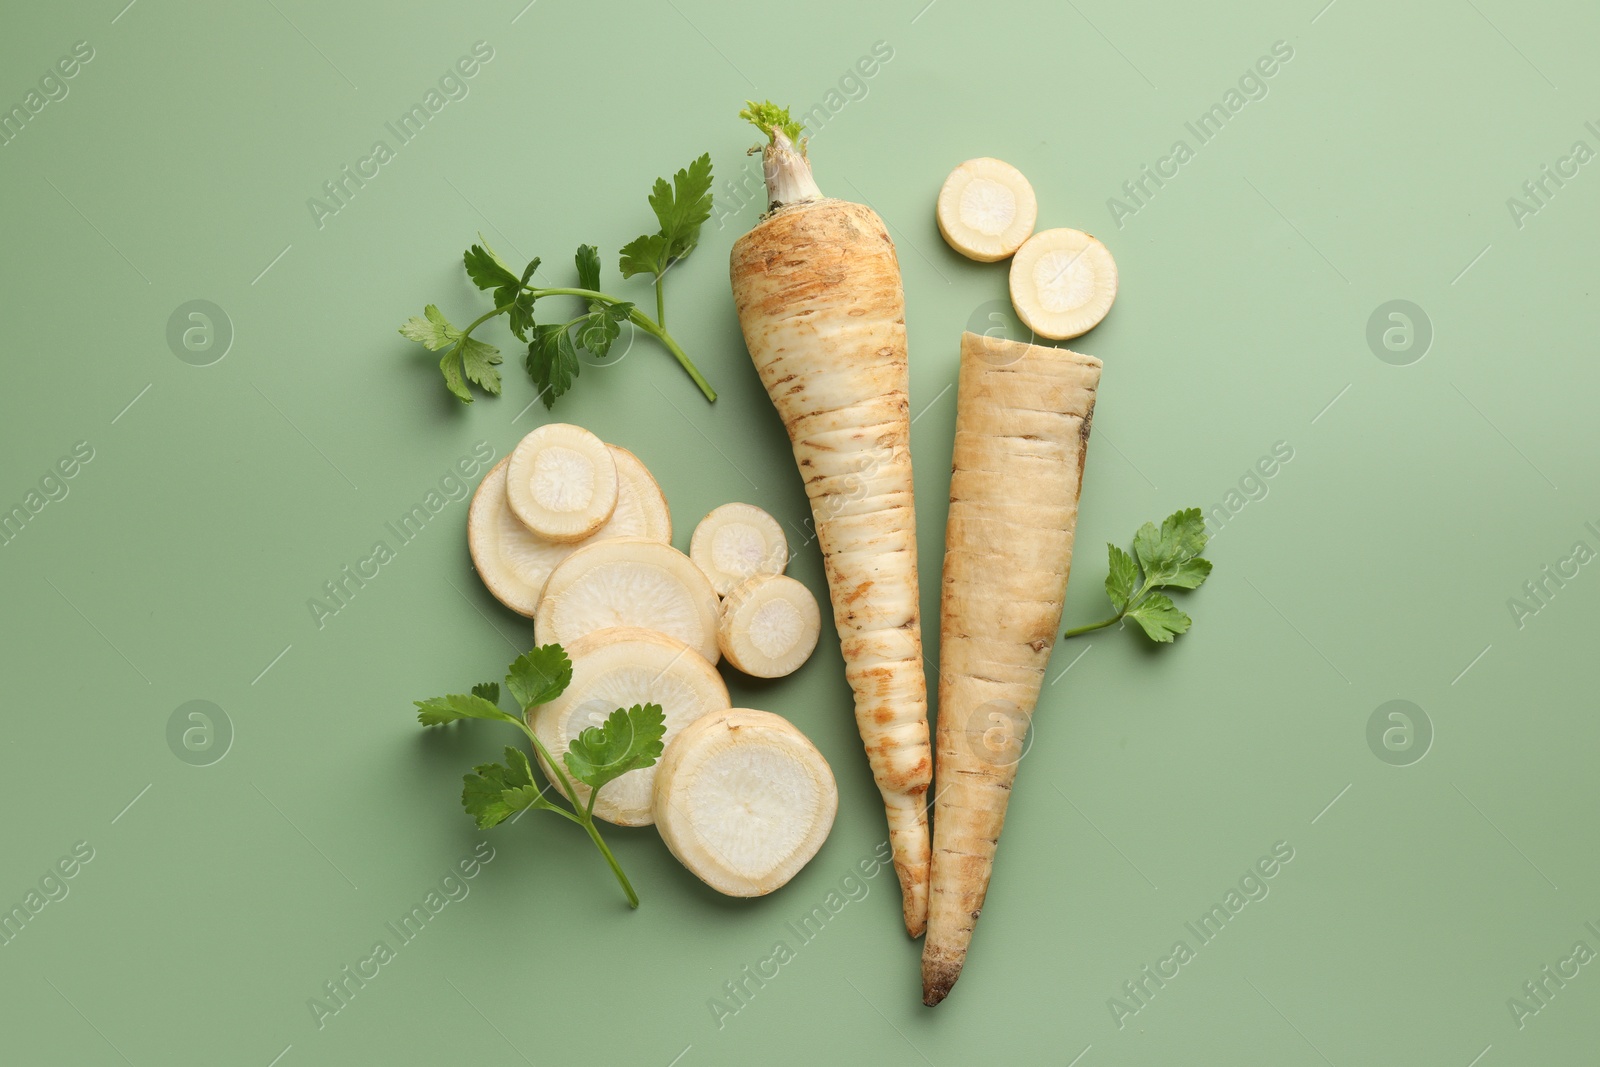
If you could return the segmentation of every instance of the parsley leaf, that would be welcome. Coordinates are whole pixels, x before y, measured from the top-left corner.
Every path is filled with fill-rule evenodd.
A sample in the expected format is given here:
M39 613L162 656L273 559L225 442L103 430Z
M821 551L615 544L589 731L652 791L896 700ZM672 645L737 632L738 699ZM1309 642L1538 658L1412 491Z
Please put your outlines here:
M456 330L435 305L430 304L425 306L424 317L413 316L405 321L398 330L401 334L411 340L421 343L430 350L437 351L452 343L460 337L460 331Z
M491 395L498 395L501 390L501 380L497 367L503 360L498 348L473 338L463 337L457 346L466 378L482 387Z
M602 727L588 727L571 741L563 759L574 778L596 790L629 771L653 765L663 752L664 715L661 707L655 703L614 710Z
M670 185L661 177L655 181L648 201L660 225L658 233L642 235L622 247L619 256L619 267L624 278L647 273L655 276L657 323L664 326L664 297L663 276L670 267L688 255L697 244L701 226L709 218L712 208L712 162L707 152L675 174Z
M1190 617L1178 609L1169 597L1160 593L1152 593L1127 612L1125 617L1130 618L1139 624L1149 638L1160 643L1170 643L1174 637L1187 631L1192 623Z
M590 245L580 245L575 255L575 263L579 279L578 288L591 290L600 290L600 263L597 247Z
M454 694L415 702L422 726L435 726L466 719L498 720L515 726L524 733L543 762L551 784L571 806L570 811L546 795L551 786L540 787L526 752L508 745L504 750L505 763L481 763L464 777L460 803L481 830L494 827L516 813L531 808L549 810L582 827L605 858L633 908L638 906L638 896L595 825L593 810L600 788L631 770L652 765L661 756L665 726L662 708L652 704L616 710L601 728L589 728L572 741L563 761L575 778L591 787L587 804L580 803L575 785L523 717L507 714L498 707L501 686L491 681L474 685L470 694ZM572 663L562 647L553 643L531 649L510 664L504 685L524 711L559 697L572 681Z
M1117 546L1108 542L1109 570L1105 583L1106 591L1114 606L1119 612L1125 610L1133 595L1134 586L1138 575L1138 569L1132 556Z
M492 250L480 232L479 237L480 244L471 245L463 257L466 271L476 286L482 290L510 287L514 293L519 286L518 275Z
M665 269L665 257L667 242L663 235L662 234L643 235L626 244L620 251L620 270L623 277L628 278L640 274L650 273L660 275Z
M1108 544L1108 574L1105 581L1106 592L1116 613L1107 620L1067 630L1064 637L1071 637L1116 624L1125 619L1133 619L1151 640L1166 644L1189 629L1193 620L1157 589L1193 589L1203 584L1212 571L1212 563L1201 556L1208 542L1203 515L1197 507L1172 513L1158 529L1154 523L1145 523L1134 535L1132 555L1114 544Z
M431 698L427 700L414 702L418 710L418 721L425 726L436 726L468 718L507 721L514 723L520 722L478 693L469 695L459 694Z
M654 184L649 202L661 225L660 235L666 240L667 267L687 255L697 243L701 226L709 218L712 208L712 162L707 152L674 174L672 187L659 177Z
M555 400L569 390L581 368L567 326L558 324L542 324L534 328L534 335L530 340L525 365L547 409L552 408Z
M530 764L526 755L518 749L508 746L504 750L507 761L505 765L493 763L475 766L474 773L463 776L462 805L480 829L492 828L516 812L531 807L553 808L534 781Z
M532 649L517 658L510 666L506 680L506 687L512 696L524 710L554 700L568 687L572 677L572 664L561 645L554 643Z
M510 332L528 347L524 363L547 409L571 388L580 371L578 349L585 349L598 358L605 358L627 320L662 343L711 402L717 394L664 327L664 273L691 252L712 209L712 162L708 152L674 174L671 182L657 178L647 199L660 228L625 245L620 260L624 278L650 273L655 278L656 318L652 322L630 302L600 291L600 256L595 245L580 245L574 257L578 286L539 287L532 280L541 262L535 256L519 274L495 251L481 232L461 257L470 280L480 290L491 291L495 306L462 329L451 324L434 304L426 305L424 315L407 319L398 330L405 337L443 354L438 365L448 391L464 402L472 403L474 384L492 396L501 393L500 349L471 335L487 321L505 314ZM546 296L572 296L574 287L586 291L587 311L561 325L535 323L535 303Z

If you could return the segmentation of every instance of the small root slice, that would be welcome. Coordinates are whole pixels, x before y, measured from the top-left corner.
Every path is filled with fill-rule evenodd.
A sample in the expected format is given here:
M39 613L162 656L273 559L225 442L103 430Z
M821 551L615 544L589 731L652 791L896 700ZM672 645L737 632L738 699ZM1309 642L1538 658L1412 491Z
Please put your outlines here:
M541 643L557 642L564 645L596 630L620 626L634 626L658 631L683 642L713 664L721 657L717 644L718 598L702 571L685 555L667 544L642 538L615 538L592 542L578 549L553 569L535 614L536 635Z
M729 896L750 897L768 894L790 881L820 849L833 824L838 802L836 781L826 759L804 735L784 718L761 710L734 709L701 717L683 729L666 748L654 783L654 814L657 827L669 850L685 867L712 888Z
M728 689L718 673L704 658L678 640L648 629L614 628L589 633L565 646L573 666L572 681L558 699L532 710L529 723L548 750L559 760L574 738L588 727L602 725L613 710L653 702L663 709L668 744L686 726L705 715L730 708ZM629 772L604 786L596 800L594 814L599 818L618 825L639 826L653 823L653 787L659 764ZM588 803L589 787L573 781L579 803ZM548 781L556 781L552 769L539 757Z
M1016 168L1000 160L986 157L967 161L953 170L940 190L936 211L939 228L947 243L960 254L979 262L994 262L1012 255L1029 238L1037 219L1037 201L1030 183Z
M742 503L729 503L714 509L697 526L691 538L690 556L706 574L719 595L725 596L741 583L755 576L783 574L788 562L788 546L781 526L770 514L755 506Z
M551 571L576 549L596 540L624 536L643 537L664 542L671 541L671 515L661 490L644 465L632 453L615 445L610 447L620 480L617 503L612 515L600 529L583 542L563 543L549 541L531 532L509 507L506 488L509 457L501 460L482 480L468 510L468 545L475 570L491 594L508 609L532 618Z
M1093 236L1078 230L1063 228L1043 231L1030 238L1016 254L1011 264L1009 284L1013 306L1021 321L1041 337L1058 340L1076 337L1098 325L1108 314L1118 291L1117 265L1105 245Z
M719 649L730 664L745 674L762 678L784 677L799 668L814 651L820 634L821 620L818 602L807 587L791 577L779 576L755 576L733 589L723 601L718 632Z
M574 425L554 423L541 426L526 436L511 453L507 476L507 496L512 510L528 529L551 542L575 542L593 535L611 516L618 498L618 475L614 456L604 442L588 431Z

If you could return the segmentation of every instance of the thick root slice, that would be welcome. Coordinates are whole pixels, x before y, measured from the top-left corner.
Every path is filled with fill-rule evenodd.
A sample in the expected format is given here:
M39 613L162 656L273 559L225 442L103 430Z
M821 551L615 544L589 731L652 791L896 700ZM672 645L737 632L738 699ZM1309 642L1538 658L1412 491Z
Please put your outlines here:
M784 718L761 710L735 709L702 717L683 729L665 750L654 784L655 823L669 850L688 870L717 891L731 896L750 897L768 894L790 881L820 849L833 825L838 801L836 782L826 759L804 735Z
M615 460L606 444L587 430L568 424L546 424L529 433L512 452L507 474L507 496L512 510L528 529L549 541L576 542L591 536L610 518L618 498L618 478Z
M641 538L616 538L593 542L573 552L552 571L535 614L536 635L541 643L556 642L565 645L588 633L612 627L631 626L654 630L683 642L714 665L720 657L716 638L719 601L706 576L687 556L666 544Z
M1095 327L1108 313L1117 294L1118 278L1115 262L1105 245L1089 234L1074 229L1064 228L1043 231L1031 237L1016 254L1011 265L1009 285L1013 306L1019 318L1040 337L1058 340L1076 337Z
M719 648L728 662L743 673L759 678L776 678L791 674L814 652L820 633L820 611L816 600L808 588L795 579L780 575L752 577L732 590L723 601L718 632Z
M551 571L581 545L608 538L630 536L670 542L672 530L670 512L661 490L644 465L632 453L617 446L609 446L619 475L619 495L612 517L585 542L565 543L550 542L529 531L509 507L506 486L509 456L498 464L483 478L470 505L468 519L468 544L474 567L490 593L506 607L531 619Z
M666 729L664 741L670 743L682 729L702 716L730 708L729 692L717 671L704 658L678 640L648 629L614 628L589 633L565 646L573 666L573 680L558 699L533 710L529 723L550 753L559 759L576 736L588 727L602 725L614 709L655 702L663 709ZM628 772L603 787L594 808L595 816L618 825L637 826L652 824L653 787L659 765ZM572 782L580 803L587 803L590 789L581 783ZM548 781L557 780L541 755L540 760Z
M967 161L952 171L939 192L936 215L940 231L952 248L968 258L982 262L994 262L1012 255L1029 238L1037 219L1037 201L1030 183L1016 168L1000 160L986 157Z
M672 538L672 524L669 506L659 485L644 464L629 450L608 443L608 448L616 465L619 489L617 503L611 517L589 540L596 540L613 537L632 536L670 543Z
M741 583L755 576L783 574L788 562L788 547L782 527L770 514L755 506L742 503L729 503L714 509L697 526L691 538L690 557L704 571L719 595L725 596Z

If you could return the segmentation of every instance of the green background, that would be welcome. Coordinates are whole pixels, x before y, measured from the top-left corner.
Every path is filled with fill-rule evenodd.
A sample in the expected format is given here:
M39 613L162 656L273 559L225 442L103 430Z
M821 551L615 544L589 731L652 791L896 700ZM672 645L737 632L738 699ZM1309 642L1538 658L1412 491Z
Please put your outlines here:
M1600 123L1593 12L1577 4L1308 2L1130 9L1104 3L813 4L780 16L699 1L324 5L278 0L227 6L110 0L76 8L8 6L0 39L0 102L9 108L79 39L95 56L0 154L7 334L0 504L14 506L81 440L95 455L0 553L5 693L1 905L15 905L80 840L95 856L0 954L6 1061L43 1064L668 1063L1573 1064L1594 1062L1600 965L1587 965L1519 1029L1506 1002L1600 924L1594 650L1600 569L1587 564L1520 627L1507 602L1581 540L1600 550L1592 344L1600 163L1583 167L1518 226L1506 202ZM610 835L645 904L632 914L582 833L542 816L480 835L458 809L459 773L516 738L489 725L423 735L409 701L494 676L533 633L475 583L455 501L320 630L306 604L483 440L500 456L544 418L507 336L507 395L461 407L395 326L432 300L460 322L484 307L457 258L477 230L562 285L580 241L601 246L610 288L647 300L647 287L616 278L615 249L649 227L648 183L709 149L721 178L754 175L737 109L748 95L834 109L811 146L822 188L876 206L898 243L907 294L925 614L935 620L959 332L1004 305L1006 267L966 262L938 238L933 198L950 167L978 154L1005 157L1033 180L1041 224L1100 233L1120 263L1122 295L1106 323L1073 345L1106 362L1088 461L1068 622L1102 616L1103 544L1179 507L1221 505L1279 441L1294 454L1219 530L1213 580L1186 600L1196 628L1168 649L1110 630L1059 647L1020 774L991 892L964 977L944 1006L925 1010L891 875L882 874L720 1029L707 1005L871 854L885 833L830 632L798 675L770 685L729 676L735 700L787 714L821 746L839 778L841 812L826 848L788 888L756 902L718 898L673 862L650 829ZM647 338L614 367L589 369L555 412L639 453L669 494L681 547L701 514L726 500L750 500L800 528L807 509L783 433L743 350L726 281L726 253L762 207L719 182L717 216L668 285L668 324L723 395L713 407ZM320 1030L306 1004L484 839L497 851L469 888ZM1269 888L1119 1029L1108 1001L1157 960L1278 841L1295 850ZM320 229L306 204L480 40L494 58ZM168 718L196 698L224 708L236 735L220 762L191 767L168 748ZM168 316L195 298L218 304L234 332L224 359L197 368L168 347ZM1280 40L1294 54L1207 145L1185 130ZM1369 316L1396 298L1424 309L1432 345L1380 360L1366 339ZM1366 739L1374 709L1397 698L1419 706L1433 737L1384 761ZM1181 137L1195 156L1118 227L1106 202ZM790 572L823 593L815 544L799 548ZM878 41L893 53L868 79L845 77Z

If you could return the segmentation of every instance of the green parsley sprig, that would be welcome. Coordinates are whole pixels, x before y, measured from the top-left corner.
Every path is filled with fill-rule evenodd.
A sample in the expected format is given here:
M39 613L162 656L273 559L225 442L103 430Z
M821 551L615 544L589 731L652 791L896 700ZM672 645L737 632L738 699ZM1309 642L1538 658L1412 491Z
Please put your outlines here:
M531 808L551 811L583 827L608 863L633 908L639 907L638 896L596 827L593 812L599 789L627 772L653 765L663 752L664 715L660 705L648 704L613 711L602 726L587 728L571 741L561 761L556 760L525 721L527 712L558 697L570 684L573 666L559 643L534 648L511 664L505 680L506 689L523 710L523 717L510 715L499 708L500 685L492 682L474 685L470 694L454 694L416 702L419 723L428 728L466 719L498 720L518 727L528 736L533 748L555 774L555 782L572 811L547 798L548 786L537 785L529 758L520 748L505 746L505 763L481 764L465 777L461 804L482 830L494 827L516 813ZM579 802L573 780L591 788L587 803Z
M1169 515L1158 531L1153 523L1146 523L1135 533L1132 555L1114 544L1108 544L1109 570L1104 587L1117 613L1103 621L1067 630L1063 636L1069 638L1133 619L1151 640L1166 644L1189 629L1193 620L1157 589L1195 589L1210 575L1213 563L1201 557L1207 543L1202 512L1196 507Z
M648 200L661 226L657 233L636 238L621 249L619 266L624 279L646 272L654 276L657 315L653 320L630 302L600 290L600 260L595 246L581 245L574 256L578 282L574 287L541 287L530 283L541 262L536 256L518 273L482 237L463 254L466 271L479 290L492 290L494 307L463 328L456 328L433 303L401 325L399 333L431 350L444 352L439 365L448 391L465 403L473 402L472 384L491 395L501 394L500 349L472 336L485 323L504 314L511 332L528 346L525 366L547 408L570 389L580 370L578 352L585 349L598 359L606 358L625 321L656 338L680 364L710 402L718 395L664 326L664 274L693 250L712 206L712 164L708 153L675 174L671 185L658 177ZM572 296L585 301L585 310L572 318L535 322L535 303L544 297Z

